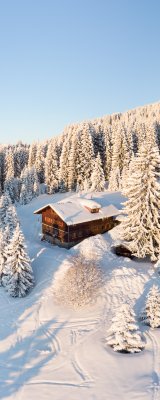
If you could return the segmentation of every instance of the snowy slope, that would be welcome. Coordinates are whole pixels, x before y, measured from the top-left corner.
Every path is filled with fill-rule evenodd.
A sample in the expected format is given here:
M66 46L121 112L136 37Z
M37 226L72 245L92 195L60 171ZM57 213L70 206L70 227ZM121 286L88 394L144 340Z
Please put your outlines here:
M40 241L41 217L33 215L33 211L50 202L55 202L71 194L58 194L53 196L44 195L34 200L30 204L17 208L22 227L27 243L29 254L31 258L36 281L36 285L29 295L23 299L10 298L3 288L0 288L0 399L6 399L27 400L35 398L41 400L49 400L53 398L57 400L79 400L83 398L87 400L136 400L154 400L160 398L160 333L158 329L154 331L144 327L146 346L145 351L134 355L125 355L114 353L110 348L105 346L104 340L114 312L123 302L132 303L137 314L144 303L145 296L150 286L159 279L152 264L143 261L139 263L125 258L119 258L111 252L112 239L119 239L118 227L108 233L89 238L70 250L62 249ZM71 254L79 250L88 257L95 257L95 253L106 274L106 284L96 304L81 310L75 311L56 305L53 295L53 284L55 280L56 272L64 268L66 261ZM121 195L110 193L111 203L120 208Z

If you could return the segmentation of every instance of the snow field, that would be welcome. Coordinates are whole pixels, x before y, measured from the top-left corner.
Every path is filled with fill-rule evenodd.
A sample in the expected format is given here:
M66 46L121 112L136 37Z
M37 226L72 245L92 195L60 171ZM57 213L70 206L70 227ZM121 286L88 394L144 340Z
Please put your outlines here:
M111 249L113 238L119 239L118 227L103 235L98 235L84 241L69 251L40 241L40 217L34 216L33 211L50 201L57 201L70 195L58 194L53 196L43 195L26 205L18 208L18 213L27 244L32 263L36 284L32 291L23 299L11 298L1 287L0 294L0 399L25 400L36 398L40 400L49 400L53 397L57 400L79 400L83 398L87 400L117 400L117 398L125 400L155 400L160 398L159 375L160 377L159 346L160 333L158 329L152 330L145 326L142 327L146 343L146 349L138 354L124 354L114 353L112 349L105 344L105 339L113 314L124 302L133 306L137 316L143 305L150 286L159 279L151 263L144 261L139 262L116 256ZM98 261L105 272L106 282L96 304L76 311L66 307L58 306L53 298L53 287L56 275L65 268L66 263L71 255L79 251L88 258L97 257ZM118 201L118 197L111 202Z

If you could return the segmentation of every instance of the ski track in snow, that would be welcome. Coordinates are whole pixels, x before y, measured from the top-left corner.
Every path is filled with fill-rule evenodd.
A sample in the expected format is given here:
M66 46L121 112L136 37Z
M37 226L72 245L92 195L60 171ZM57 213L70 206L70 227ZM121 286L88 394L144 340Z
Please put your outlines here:
M83 382L85 382L85 384L90 385L93 381L89 375L88 371L84 370L84 368L80 363L79 359L76 353L76 349L74 348L78 347L77 338L77 331L71 331L71 342L74 352L73 350L73 355L71 356L71 360L73 367L75 371L80 377Z
M89 372L83 367L81 362L77 354L77 351L82 343L84 343L88 337L93 335L96 331L100 329L99 324L99 320L92 320L89 324L93 328L88 329L88 319L83 320L83 325L81 320L70 321L70 324L65 325L66 337L67 331L70 336L70 340L71 346L67 350L67 359L61 361L60 360L61 364L52 368L52 372L58 369L63 366L70 361L71 364L74 370L76 375L80 378L80 383L74 382L62 382L61 381L62 385L80 386L84 386L88 387L92 385L94 381L90 376ZM64 353L66 352L66 349L63 350L62 345L57 335L55 335L48 330L44 329L44 333L51 342L52 344L52 351L55 352L56 356L62 358ZM48 383L57 385L61 383L60 382L51 381ZM94 328L95 325L96 327L98 322L98 327ZM41 380L38 382L42 384ZM35 384L35 380L33 383ZM59 324L59 322L56 323Z
M64 351L60 342L59 338L55 334L50 332L50 330L44 329L44 334L49 338L49 342L52 346L52 350L55 354L56 357L60 356L60 361L59 359L60 364L56 364L51 367L51 370L53 373L61 367L62 371L66 364L70 363L73 368L73 370L77 376L78 382L77 380L73 381L68 381L62 380L64 381L46 380L32 380L25 385L43 385L43 384L68 386L83 387L89 387L94 384L94 380L90 376L88 371L82 365L76 352L81 344L85 342L86 338L84 334L82 339L79 342L77 339L78 334L82 331L73 330L69 330L67 325L64 329L70 332L71 342L71 346L67 350L67 359L63 360L63 355ZM89 330L90 335L94 335L92 334L96 331L94 329L91 331ZM84 331L84 328L82 332L88 334L88 330ZM77 328L79 328L78 320L77 322ZM86 319L86 329L88 324ZM73 324L74 328L76 320Z
M152 344L153 352L153 368L152 379L152 383L148 388L152 393L152 400L159 400L160 398L160 347L156 337L155 336L154 332L150 329L146 334L146 336L148 336Z

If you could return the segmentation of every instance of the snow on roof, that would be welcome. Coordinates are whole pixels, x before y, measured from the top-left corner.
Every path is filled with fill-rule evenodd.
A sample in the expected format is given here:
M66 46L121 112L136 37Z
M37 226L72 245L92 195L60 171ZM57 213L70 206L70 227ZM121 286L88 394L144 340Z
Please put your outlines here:
M84 198L79 198L79 203L84 206L89 207L91 209L98 209L96 208L100 209L101 207L101 205L93 200L88 199Z
M79 198L74 196L70 199L65 199L62 201L55 203L48 204L40 209L35 211L34 214L37 214L42 212L45 208L50 207L52 208L67 225L73 225L85 222L102 219L105 218L118 215L120 212L113 204L102 206L98 203L95 202L91 200ZM94 207L99 208L99 212L95 213L92 213L85 208L85 205L91 208L96 208Z

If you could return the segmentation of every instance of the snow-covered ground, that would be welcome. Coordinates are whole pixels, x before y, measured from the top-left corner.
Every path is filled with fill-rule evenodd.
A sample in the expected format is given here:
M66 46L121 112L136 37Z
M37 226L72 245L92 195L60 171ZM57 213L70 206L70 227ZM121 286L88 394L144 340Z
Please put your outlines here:
M110 232L87 239L74 248L67 250L40 241L41 217L33 215L33 211L50 202L54 202L70 194L58 194L53 196L43 195L29 204L18 208L18 212L21 222L33 268L36 282L35 286L28 296L23 299L16 299L9 297L4 288L0 288L0 399L25 400L33 399L44 400L78 400L82 399L89 400L143 400L153 400L160 399L160 331L143 328L146 342L146 348L142 353L129 355L114 353L112 349L106 346L104 340L114 312L121 304L127 302L133 305L136 313L143 307L145 297L151 285L159 280L158 276L154 270L153 264L142 261L138 262L114 255L111 250L112 241L118 238L118 228L115 228ZM106 284L96 304L77 311L57 305L53 295L53 285L57 271L62 270L69 256L79 250L90 258L97 253L97 257L106 274ZM109 200L115 207L120 207L121 196L117 193L110 196Z

